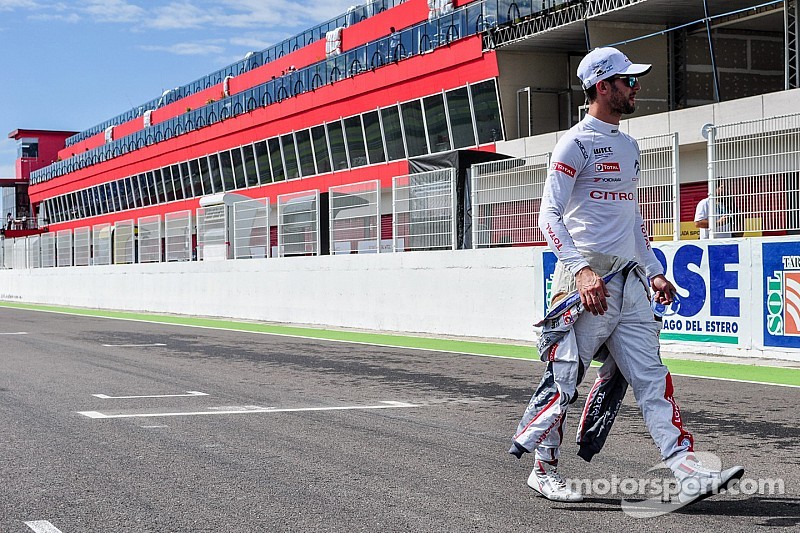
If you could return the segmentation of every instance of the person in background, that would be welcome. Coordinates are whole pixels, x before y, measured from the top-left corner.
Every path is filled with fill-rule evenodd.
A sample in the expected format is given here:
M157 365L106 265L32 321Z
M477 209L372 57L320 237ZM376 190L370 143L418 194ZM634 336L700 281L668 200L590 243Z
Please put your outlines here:
M730 231L733 212L724 202L724 186L722 182L718 182L716 190L716 214L717 218L716 225L715 238L729 238L733 235ZM710 214L709 203L710 198L706 197L697 204L694 220L696 227L700 229L700 239L709 239L709 218Z
M12 228L13 222L13 218L11 212L7 213L6 225L6 229L9 230L13 229Z

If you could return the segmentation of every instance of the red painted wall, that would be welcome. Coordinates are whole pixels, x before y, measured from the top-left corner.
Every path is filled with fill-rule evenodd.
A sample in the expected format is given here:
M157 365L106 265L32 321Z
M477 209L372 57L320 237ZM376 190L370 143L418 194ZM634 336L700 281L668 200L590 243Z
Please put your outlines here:
M301 129L397 102L416 98L498 75L496 58L493 52L482 54L481 37L475 36L446 47L365 73L280 102L177 137L31 187L31 197L34 204L51 197L218 151L295 130Z
M69 132L38 130L26 130L20 129L12 133L10 137L16 140L24 138L38 138L38 158L17 158L15 168L16 176L26 179L29 179L31 172L49 165L57 160L59 150L64 147L65 140L75 133Z
M346 51L389 35L391 26L398 31L426 20L428 16L427 0L408 0L402 4L343 30L342 35L342 50ZM320 40L246 73L233 77L230 82L229 91L231 95L239 93L283 74L291 66L300 69L325 59L325 40ZM223 98L223 87L221 83L153 111L151 124L157 124L185 113L187 108L196 109L205 105L210 98L217 101ZM102 146L106 141L102 132L62 150L58 155L63 160L82 152ZM113 128L113 139L120 139L144 128L143 119L140 117ZM459 7L477 0L456 0L454 6Z

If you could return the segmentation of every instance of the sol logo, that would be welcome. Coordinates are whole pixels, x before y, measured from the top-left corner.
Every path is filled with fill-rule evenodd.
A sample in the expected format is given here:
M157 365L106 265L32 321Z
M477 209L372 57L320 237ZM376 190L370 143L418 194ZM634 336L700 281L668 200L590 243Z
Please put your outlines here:
M797 318L800 311L800 271L776 271L772 277L768 277L766 287L767 330L771 335L782 336L800 336L800 322Z

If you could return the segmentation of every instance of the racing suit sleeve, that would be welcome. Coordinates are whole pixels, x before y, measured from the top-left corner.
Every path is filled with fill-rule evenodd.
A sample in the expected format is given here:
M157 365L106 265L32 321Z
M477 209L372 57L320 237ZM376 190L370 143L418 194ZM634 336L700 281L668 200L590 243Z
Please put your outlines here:
M574 187L576 178L586 164L586 158L577 141L566 138L562 138L555 148L551 157L551 163L544 186L539 217L539 226L550 248L560 261L574 274L589 264L578 250L564 222L563 217Z
M636 259L645 269L647 277L650 278L660 274L665 274L663 266L658 260L652 248L648 232L639 208L637 204L634 229L636 246Z

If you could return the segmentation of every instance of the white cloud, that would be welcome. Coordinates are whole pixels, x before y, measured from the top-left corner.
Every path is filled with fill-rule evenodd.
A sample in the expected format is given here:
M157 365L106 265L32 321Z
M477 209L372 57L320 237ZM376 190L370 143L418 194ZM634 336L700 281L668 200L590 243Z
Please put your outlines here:
M140 22L144 17L146 12L143 8L125 1L126 0L90 0L87 5L81 9L97 22L123 23Z
M163 52L179 55L218 55L224 52L225 48L219 44L196 42L187 42L183 43L177 43L165 46L153 45L140 46L139 48L146 51Z
M30 0L0 0L0 11L9 11L17 9L29 9L39 7L39 5L36 1Z

